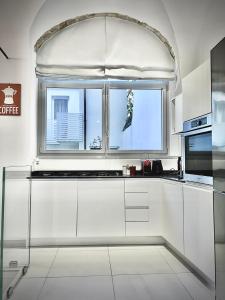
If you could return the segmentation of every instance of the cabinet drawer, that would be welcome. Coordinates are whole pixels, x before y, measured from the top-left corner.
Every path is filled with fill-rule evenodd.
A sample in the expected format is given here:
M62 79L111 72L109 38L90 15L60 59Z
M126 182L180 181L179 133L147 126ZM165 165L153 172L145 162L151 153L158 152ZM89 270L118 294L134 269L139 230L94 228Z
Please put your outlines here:
M147 209L126 209L126 221L129 222L148 222L149 220L149 210Z
M125 192L132 193L132 192L137 193L147 193L149 190L149 182L148 180L140 179L126 179L125 182Z
M148 236L150 235L150 231L149 222L127 222L126 225L126 236Z
M149 205L148 202L148 193L125 193L125 203L126 207L132 206L136 206L140 207L144 206L145 207Z

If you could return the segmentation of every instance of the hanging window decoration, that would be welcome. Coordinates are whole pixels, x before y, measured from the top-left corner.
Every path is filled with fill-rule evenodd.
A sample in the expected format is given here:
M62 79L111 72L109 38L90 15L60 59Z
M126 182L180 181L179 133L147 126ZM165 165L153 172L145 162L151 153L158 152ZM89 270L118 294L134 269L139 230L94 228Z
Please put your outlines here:
M133 114L134 98L134 93L132 89L129 89L127 92L127 116L125 124L122 131L124 131L129 127L131 126L132 122Z

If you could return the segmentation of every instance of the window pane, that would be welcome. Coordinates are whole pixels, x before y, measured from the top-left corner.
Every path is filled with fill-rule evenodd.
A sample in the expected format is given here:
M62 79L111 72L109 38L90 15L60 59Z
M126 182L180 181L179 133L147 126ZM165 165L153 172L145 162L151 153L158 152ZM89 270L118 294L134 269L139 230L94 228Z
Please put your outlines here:
M162 121L162 90L136 90L114 89L110 89L109 110L110 123L109 128L110 135L109 140L109 149L128 150L163 150Z
M87 89L86 92L86 139L87 149L90 150L98 150L102 148L102 90L98 89Z
M97 150L101 149L102 141L102 89L83 89L61 88L47 88L47 115L46 125L46 144L45 146L46 150L88 150L93 149Z

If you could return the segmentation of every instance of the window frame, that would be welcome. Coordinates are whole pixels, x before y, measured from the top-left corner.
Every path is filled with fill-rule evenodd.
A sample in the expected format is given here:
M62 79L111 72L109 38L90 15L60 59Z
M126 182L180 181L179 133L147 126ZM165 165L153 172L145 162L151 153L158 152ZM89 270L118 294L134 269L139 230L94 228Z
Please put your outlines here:
M144 80L140 80L136 82L130 80L124 81L77 80L38 78L38 106L37 113L38 111L37 120L37 153L38 157L47 158L82 158L103 158L112 157L124 158L125 155L131 158L149 155L164 155L168 154L167 141L167 100L168 96L167 89L167 82L159 81L161 82L154 81L152 82ZM60 88L93 89L102 89L102 150L49 150L45 149L46 124L47 104L47 88ZM115 150L109 149L109 118L110 120L109 111L109 89L120 89L151 90L153 89L162 91L162 136L163 150Z

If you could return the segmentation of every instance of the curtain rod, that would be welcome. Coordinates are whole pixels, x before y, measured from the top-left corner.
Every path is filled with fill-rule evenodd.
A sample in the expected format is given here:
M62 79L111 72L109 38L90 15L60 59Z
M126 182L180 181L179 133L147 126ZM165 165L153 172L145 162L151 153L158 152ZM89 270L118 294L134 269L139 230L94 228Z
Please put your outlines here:
M6 54L4 50L0 47L0 51L6 59L9 59L8 55Z

